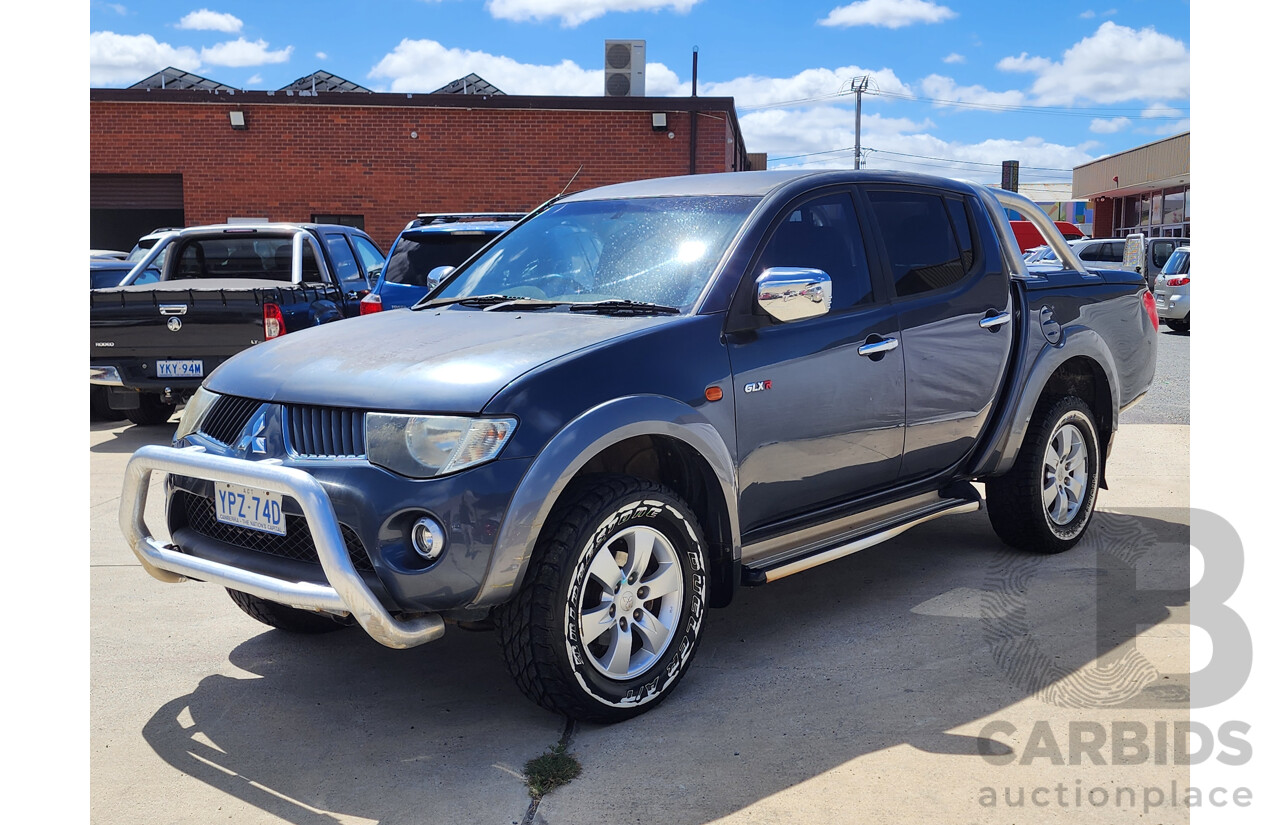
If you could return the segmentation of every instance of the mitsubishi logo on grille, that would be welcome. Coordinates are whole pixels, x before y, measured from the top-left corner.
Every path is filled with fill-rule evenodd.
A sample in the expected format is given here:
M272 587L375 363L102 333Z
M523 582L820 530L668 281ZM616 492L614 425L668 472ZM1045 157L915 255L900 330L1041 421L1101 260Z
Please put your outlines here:
M267 409L265 405L257 410L244 428L236 447L237 451L243 454L266 454L265 438Z
M167 322L167 326L170 331L177 332L182 328L182 321L176 317L170 317Z

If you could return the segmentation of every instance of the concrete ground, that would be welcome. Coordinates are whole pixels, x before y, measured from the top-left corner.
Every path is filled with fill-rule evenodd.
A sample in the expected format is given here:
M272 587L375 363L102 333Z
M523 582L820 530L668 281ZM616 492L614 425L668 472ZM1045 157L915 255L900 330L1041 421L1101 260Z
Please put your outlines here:
M384 649L356 630L303 639L268 629L240 612L221 589L202 584L164 585L145 575L116 526L121 479L129 453L144 443L166 443L173 428L91 424L91 810L92 822L492 823L1060 822L1187 822L1188 767L1172 764L1174 724L1187 721L1189 425L1127 424L1116 439L1098 515L1082 545L1059 557L1030 557L1005 550L981 513L941 518L875 548L762 588L742 590L734 605L711 613L700 650L676 694L652 712L617 726L570 725L525 700L506 673L493 634L449 630L441 641L408 652ZM566 737L583 775L531 806L520 772L523 764ZM148 506L156 525L158 493Z

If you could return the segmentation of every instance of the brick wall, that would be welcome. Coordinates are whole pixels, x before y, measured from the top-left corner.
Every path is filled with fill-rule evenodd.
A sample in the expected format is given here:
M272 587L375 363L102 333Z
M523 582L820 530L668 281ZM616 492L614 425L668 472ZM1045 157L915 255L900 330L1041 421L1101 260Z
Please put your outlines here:
M181 174L186 224L220 223L234 215L292 221L309 220L313 213L363 215L365 230L385 249L417 212L526 210L559 193L582 166L570 191L630 180L688 173L690 112L668 112L668 130L654 132L649 111L600 111L402 106L365 106L246 103L224 99L206 102L90 100L91 174ZM737 138L727 112L698 114L697 159L698 172L732 171ZM231 109L245 110L248 130L231 130L228 115Z

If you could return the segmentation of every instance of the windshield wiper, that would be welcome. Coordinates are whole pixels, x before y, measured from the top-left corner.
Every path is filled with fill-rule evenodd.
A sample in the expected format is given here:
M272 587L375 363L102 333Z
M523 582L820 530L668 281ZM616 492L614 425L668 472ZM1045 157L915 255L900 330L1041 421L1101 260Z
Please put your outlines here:
M520 300L519 296L510 296L498 294L487 294L483 295L434 300L417 304L414 308L430 308L455 304L471 307L486 307L510 301Z
M603 314L631 316L636 315L673 314L680 314L680 308L647 302L626 300L603 300L594 302L574 303L569 306L570 312L593 312Z
M514 298L505 301L489 304L484 307L484 311L500 312L507 311L532 310L546 309L558 307L565 305L566 301L548 300L529 298Z

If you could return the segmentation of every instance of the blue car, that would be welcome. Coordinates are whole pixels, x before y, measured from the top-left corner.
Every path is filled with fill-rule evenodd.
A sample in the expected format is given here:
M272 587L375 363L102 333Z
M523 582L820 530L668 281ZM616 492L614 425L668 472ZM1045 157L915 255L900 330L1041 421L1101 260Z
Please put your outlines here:
M394 243L388 255L386 264L374 288L361 302L360 315L401 307L412 306L436 286L445 273L438 271L442 267L457 267L524 217L524 213L474 213L432 214L422 213L409 223Z

